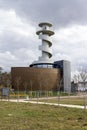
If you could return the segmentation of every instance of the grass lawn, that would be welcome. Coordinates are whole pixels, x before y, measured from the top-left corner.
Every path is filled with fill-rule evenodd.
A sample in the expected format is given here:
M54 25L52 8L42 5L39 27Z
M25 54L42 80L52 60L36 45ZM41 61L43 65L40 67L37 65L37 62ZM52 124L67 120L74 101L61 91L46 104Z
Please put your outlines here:
M59 102L61 104L66 104L79 105L84 105L84 98L80 97L79 98L77 97L71 98L73 97L68 96L70 97L64 98L65 97L61 98L58 98L58 97L50 99L48 98L47 100L47 98L42 100L40 99L39 101L53 103L58 103Z
M87 130L87 110L83 111L85 110L80 109L70 108L58 107L46 105L42 105L26 103L20 103L6 102L0 101L0 130Z
M30 101L31 100L35 100L36 102L37 98L38 98L38 101L40 101L52 103L68 104L77 105L84 105L84 95L82 95L83 94L85 93L83 93L81 95L81 97L75 97L74 95L72 96L73 95L69 95L66 93L60 93L60 95L62 98L58 100L57 92L49 92L47 97L47 94L46 96L47 93L44 93L44 95L40 95L38 96L36 91L32 91L31 93L31 90L28 94L27 96L24 92L20 92L19 97L20 98L25 98L25 100L28 95ZM14 93L16 94L10 94L10 98L17 99L18 97L17 92ZM85 96L86 98L87 101L87 95ZM52 98L55 97L57 98ZM67 95L67 99L66 97ZM74 98L72 97L74 96ZM34 99L35 97L36 99ZM52 96L53 95L55 96ZM87 102L86 103L87 105Z

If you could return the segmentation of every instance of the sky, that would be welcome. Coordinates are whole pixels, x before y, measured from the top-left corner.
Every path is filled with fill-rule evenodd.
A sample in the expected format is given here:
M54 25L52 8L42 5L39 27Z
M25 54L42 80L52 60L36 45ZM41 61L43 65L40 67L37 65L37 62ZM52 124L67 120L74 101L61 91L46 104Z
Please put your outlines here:
M38 45L42 44L41 43L40 38L39 40L37 34L36 36L36 31L38 27L38 24L42 22L49 22L53 24L53 31L54 29L56 35L52 36L53 46L52 45L53 53L53 58L52 56L53 61L62 60L69 60L71 63L71 70L73 74L76 71L79 66L86 67L87 65L87 0L0 0L0 67L2 67L4 71L8 71L9 72L11 71L11 67L16 67L23 66L28 67L33 61L38 60L39 54L40 56L40 52L38 49Z

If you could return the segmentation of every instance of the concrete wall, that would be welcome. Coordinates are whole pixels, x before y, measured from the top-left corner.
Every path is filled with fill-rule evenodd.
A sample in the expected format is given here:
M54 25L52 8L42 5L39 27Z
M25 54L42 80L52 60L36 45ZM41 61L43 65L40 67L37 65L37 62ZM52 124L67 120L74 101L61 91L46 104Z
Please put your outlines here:
M63 79L62 84L62 91L70 93L68 92L71 92L71 66L69 61L65 60L61 60L59 61L55 61L54 64L54 68L61 68L61 74Z
M19 89L20 90L26 90L24 89L33 90L57 90L58 88L58 87L60 80L60 69L48 68L39 68L23 67L12 67L11 69L12 85L15 90Z
M70 62L69 61L65 61L64 59L63 64L63 82L64 88L64 92L69 92L67 93L71 92L71 73Z

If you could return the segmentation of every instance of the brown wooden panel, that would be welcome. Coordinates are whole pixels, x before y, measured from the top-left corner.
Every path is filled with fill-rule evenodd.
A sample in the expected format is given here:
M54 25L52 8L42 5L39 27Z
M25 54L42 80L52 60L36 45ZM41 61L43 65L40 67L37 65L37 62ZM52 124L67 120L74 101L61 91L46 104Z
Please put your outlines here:
M11 69L12 85L15 90L19 89L20 90L26 90L24 89L33 90L56 90L60 81L60 71L61 71L60 69L48 68L39 68L23 67L12 67Z

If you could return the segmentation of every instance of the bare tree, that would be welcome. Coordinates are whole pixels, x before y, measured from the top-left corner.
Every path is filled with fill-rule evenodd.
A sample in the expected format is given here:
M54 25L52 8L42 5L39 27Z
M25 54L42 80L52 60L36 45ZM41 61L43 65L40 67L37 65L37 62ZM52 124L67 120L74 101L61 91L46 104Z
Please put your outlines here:
M86 109L87 100L86 102L87 99L86 90L87 76L87 70L84 68L80 68L77 74L74 75L74 81L76 81L78 86L79 87L79 83L83 84L82 85L81 87L83 88L83 91L85 91L83 99L84 109ZM79 89L79 88L78 88L78 89Z
M49 89L48 84L49 86L49 77L47 75L48 78L45 79L44 82L46 93L47 101L48 99L48 95L49 97L48 93Z
M74 74L73 78L74 84L77 84L75 85L74 86L75 88L76 86L75 91L78 91L80 79L80 74L78 73L76 74Z
M59 107L60 99L60 92L62 85L63 79L62 78L58 78L57 76L57 93L58 101L58 105Z
M86 90L86 86L84 85L86 85L87 77L87 70L81 70L80 73L81 80L83 84L84 90Z
M2 74L2 68L0 66L0 85L7 87L11 87L11 74L6 72L3 72Z
M32 99L32 93L33 87L32 89L33 85L33 81L31 79L30 81L30 87L31 97Z
M40 97L41 97L42 86L42 82L41 77L42 76L38 75L38 79L39 87L38 89Z
M1 80L2 74L2 70L3 70L1 66L0 69L0 86L2 82Z
M41 97L42 89L42 84L43 86L42 79L42 75L40 73L38 76L38 81L39 87L36 89L38 89L37 92L37 104L39 100L39 97Z
M87 70L86 69L82 69L81 71L80 69L80 74L81 80L83 84L83 88L86 93L86 88L87 76ZM86 109L87 101L87 96L85 92L84 97L84 109Z
M0 69L0 75L2 72L3 68L1 66Z
M28 100L29 97L28 96L28 83L26 82L23 83L25 90L25 96Z
M43 83L44 79L43 78L43 74L41 72L38 76L38 81L39 87L38 88L39 96L41 97L42 92L44 88L43 87Z
M19 76L20 77L16 77L15 80L16 85L17 89L17 93L18 93L17 97L17 101L19 101L19 86L21 82L21 77Z

